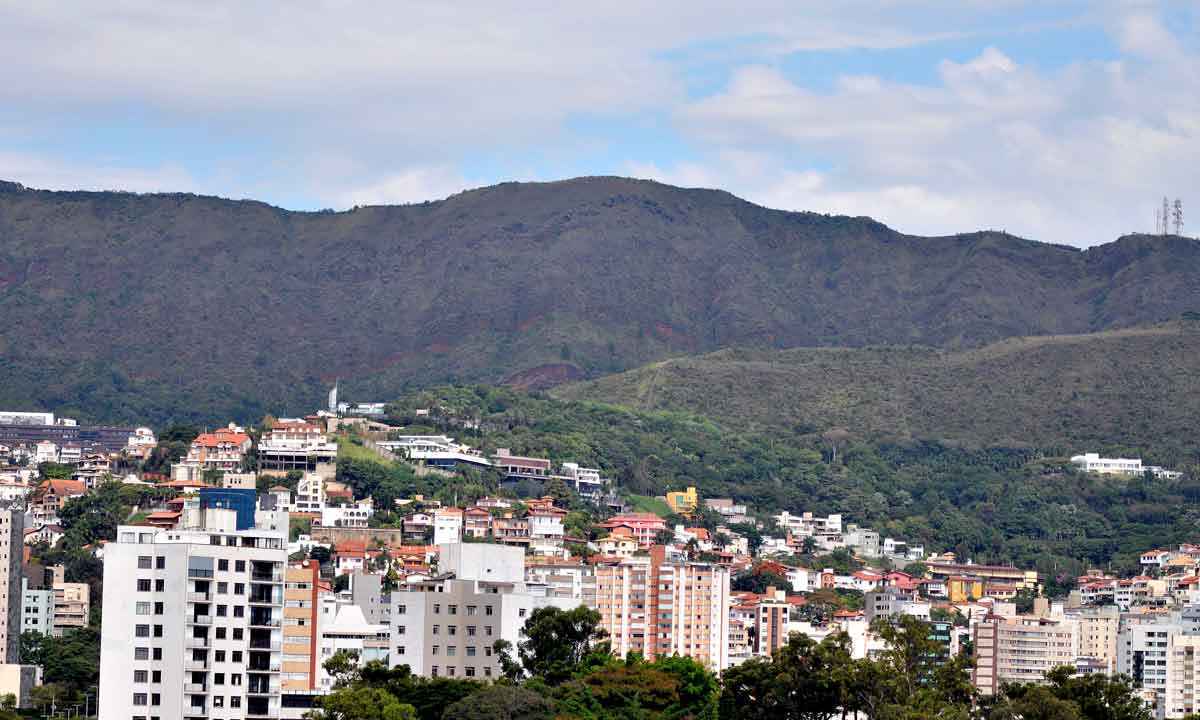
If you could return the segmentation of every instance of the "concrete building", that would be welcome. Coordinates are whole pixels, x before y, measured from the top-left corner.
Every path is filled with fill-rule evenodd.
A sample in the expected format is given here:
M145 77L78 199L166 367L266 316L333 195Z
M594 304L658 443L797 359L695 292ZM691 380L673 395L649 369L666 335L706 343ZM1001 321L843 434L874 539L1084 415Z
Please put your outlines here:
M523 552L520 548L481 543L439 545L439 567L443 574L424 581L407 583L391 593L391 614L389 660L391 666L407 665L417 675L485 679L499 677L500 664L492 649L495 640L504 639L516 646L519 642L521 629L532 610L546 606L570 608L578 603L532 594L524 581Z
M22 567L24 551L24 513L20 508L0 508L0 647L4 651L3 662L10 664L19 663L19 640L22 629L23 596Z
M283 475L292 470L315 472L319 465L337 463L337 444L328 440L321 427L302 420L281 420L260 439L258 450L260 471L269 474Z
M42 684L42 668L34 665L8 664L0 664L0 696L12 694L16 699L18 708L24 709L32 707L30 694L33 688Z
M104 621L101 634L100 700L99 718L170 718L174 719L277 718L281 715L281 654L288 519L286 513L256 510L254 493L242 490L202 488L199 503L186 509L175 529L164 530L145 526L119 526L116 541L106 545L104 556Z
M1083 472L1107 475L1117 475L1129 477L1140 476L1149 471L1156 479L1175 479L1181 476L1182 472L1166 470L1160 466L1144 465L1140 458L1101 458L1098 453L1085 453L1071 457L1071 463Z
M307 560L297 565L289 566L285 573L282 642L281 690L284 694L316 691L318 679L319 650L317 641L319 576L319 562Z
M51 634L55 636L61 636L68 632L88 627L90 615L90 586L85 583L75 583L57 582L53 584L54 610Z
M22 603L21 632L36 632L46 635L50 635L53 627L54 615L54 590L50 587L44 587L38 583L31 583L32 578L22 577Z
M972 675L975 685L983 695L994 695L1002 684L1012 682L1041 683L1047 670L1063 665L1073 666L1078 655L1078 623L1071 619L1033 616L1004 616L990 615L976 624L973 634L976 662Z
M648 556L640 556L596 565L596 606L601 616L601 627L608 632L614 653L620 658L631 652L638 652L648 659L676 654L692 657L717 671L728 665L729 589L729 570L722 566L704 563L666 562L664 546L653 546Z
M459 508L439 508L434 512L433 521L433 541L434 545L455 544L460 542L464 525L464 517L463 510Z
M1116 673L1117 655L1117 643L1120 615L1118 607L1110 606L1084 607L1070 611L1067 616L1078 623L1079 631L1078 666L1080 662L1088 666L1102 667L1107 674Z
M325 670L323 664L337 653L344 651L354 654L359 665L376 660L387 660L390 635L387 625L368 623L361 609L356 605L348 603L336 604L336 611L330 623L322 623L319 632L319 656L317 666L317 686L322 693L333 690L333 679Z

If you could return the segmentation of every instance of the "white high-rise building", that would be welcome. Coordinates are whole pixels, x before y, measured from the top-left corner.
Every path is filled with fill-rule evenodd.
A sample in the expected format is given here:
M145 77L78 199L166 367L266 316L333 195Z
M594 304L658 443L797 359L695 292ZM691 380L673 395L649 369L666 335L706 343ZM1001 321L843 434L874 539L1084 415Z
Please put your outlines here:
M4 663L13 664L19 662L19 641L22 630L21 621L23 605L23 593L21 575L24 545L24 514L22 509L0 508L0 646L4 653Z
M443 574L423 582L410 582L390 594L391 603L389 663L394 667L405 665L416 675L482 679L499 678L500 663L492 648L496 640L503 639L517 647L523 626L532 610L548 606L570 609L582 604L576 599L548 597L544 592L535 595L524 581L524 554L522 548L482 543L439 545L439 567Z
M219 720L281 717L280 677L284 587L288 534L287 513L255 510L253 491L212 488L201 492L199 504L186 508L177 529L162 530L147 526L119 526L116 541L105 546L104 619L102 628L99 718L125 719Z

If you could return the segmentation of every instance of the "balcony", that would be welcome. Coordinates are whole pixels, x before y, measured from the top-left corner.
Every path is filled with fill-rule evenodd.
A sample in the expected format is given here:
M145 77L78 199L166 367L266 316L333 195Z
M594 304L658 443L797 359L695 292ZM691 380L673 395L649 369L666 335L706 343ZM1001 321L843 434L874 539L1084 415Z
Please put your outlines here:
M188 622L191 624L200 625L212 625L212 615L194 615L189 618Z
M249 646L250 651L260 651L264 652L269 651L273 651L277 652L281 650L281 641L260 642L256 642L252 640Z
M207 592L189 592L187 595L187 602L209 602L211 599L211 593Z
M193 568L188 568L188 577L199 578L212 578L214 574L211 569Z
M251 582L256 583L281 583L285 580L283 571L264 572L255 571L251 573Z
M194 694L206 694L207 690L206 685L202 683L184 683L184 689L185 693Z
M184 664L184 669L187 671L206 671L208 668L208 664L207 660L187 660Z
M249 622L249 627L281 627L281 620L278 618L256 618L252 616Z
M186 647L191 648L208 648L210 644L208 637L189 637L186 641Z

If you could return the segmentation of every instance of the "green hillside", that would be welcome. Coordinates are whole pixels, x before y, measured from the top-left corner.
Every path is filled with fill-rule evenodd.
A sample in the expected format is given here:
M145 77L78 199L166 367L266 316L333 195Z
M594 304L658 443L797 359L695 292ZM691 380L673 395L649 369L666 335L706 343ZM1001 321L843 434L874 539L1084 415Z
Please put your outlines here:
M931 238L906 236L869 219L767 210L720 191L678 188L646 181L603 177L548 183L506 183L419 205L357 208L346 212L293 212L255 202L188 195L42 191L0 183L0 406L49 409L93 420L145 421L251 419L269 412L293 414L313 408L336 376L349 398L381 398L436 382L504 382L531 388L633 368L662 359L735 347L922 345L969 348L1012 336L1096 331L1164 320L1200 308L1200 243L1180 237L1131 236L1085 251L988 232Z
M856 438L877 441L934 440L973 447L995 446L1057 448L1064 452L1091 450L1143 452L1162 464L1196 462L1195 419L1200 411L1200 323L1183 322L1085 335L1016 338L974 349L956 351L922 347L860 348L809 348L778 351L731 350L660 362L636 370L554 390L562 398L600 400L645 410L693 411L748 432L770 429L808 435L843 427Z

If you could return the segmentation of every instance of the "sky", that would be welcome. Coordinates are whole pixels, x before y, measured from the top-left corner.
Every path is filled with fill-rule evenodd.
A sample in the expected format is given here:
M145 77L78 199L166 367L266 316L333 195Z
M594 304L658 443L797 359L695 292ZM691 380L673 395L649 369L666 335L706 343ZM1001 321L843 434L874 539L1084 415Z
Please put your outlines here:
M298 210L423 201L506 180L541 181L588 175L627 175L685 186L719 188L771 208L871 216L903 232L932 235L992 228L1047 242L1089 246L1154 228L1154 209L1164 195L1196 203L1192 235L1200 229L1200 46L1200 3L1195 0L770 0L579 3L539 0L438 3L315 1L288 4L112 0L102 3L0 1L0 177L37 188L192 192L264 201Z

